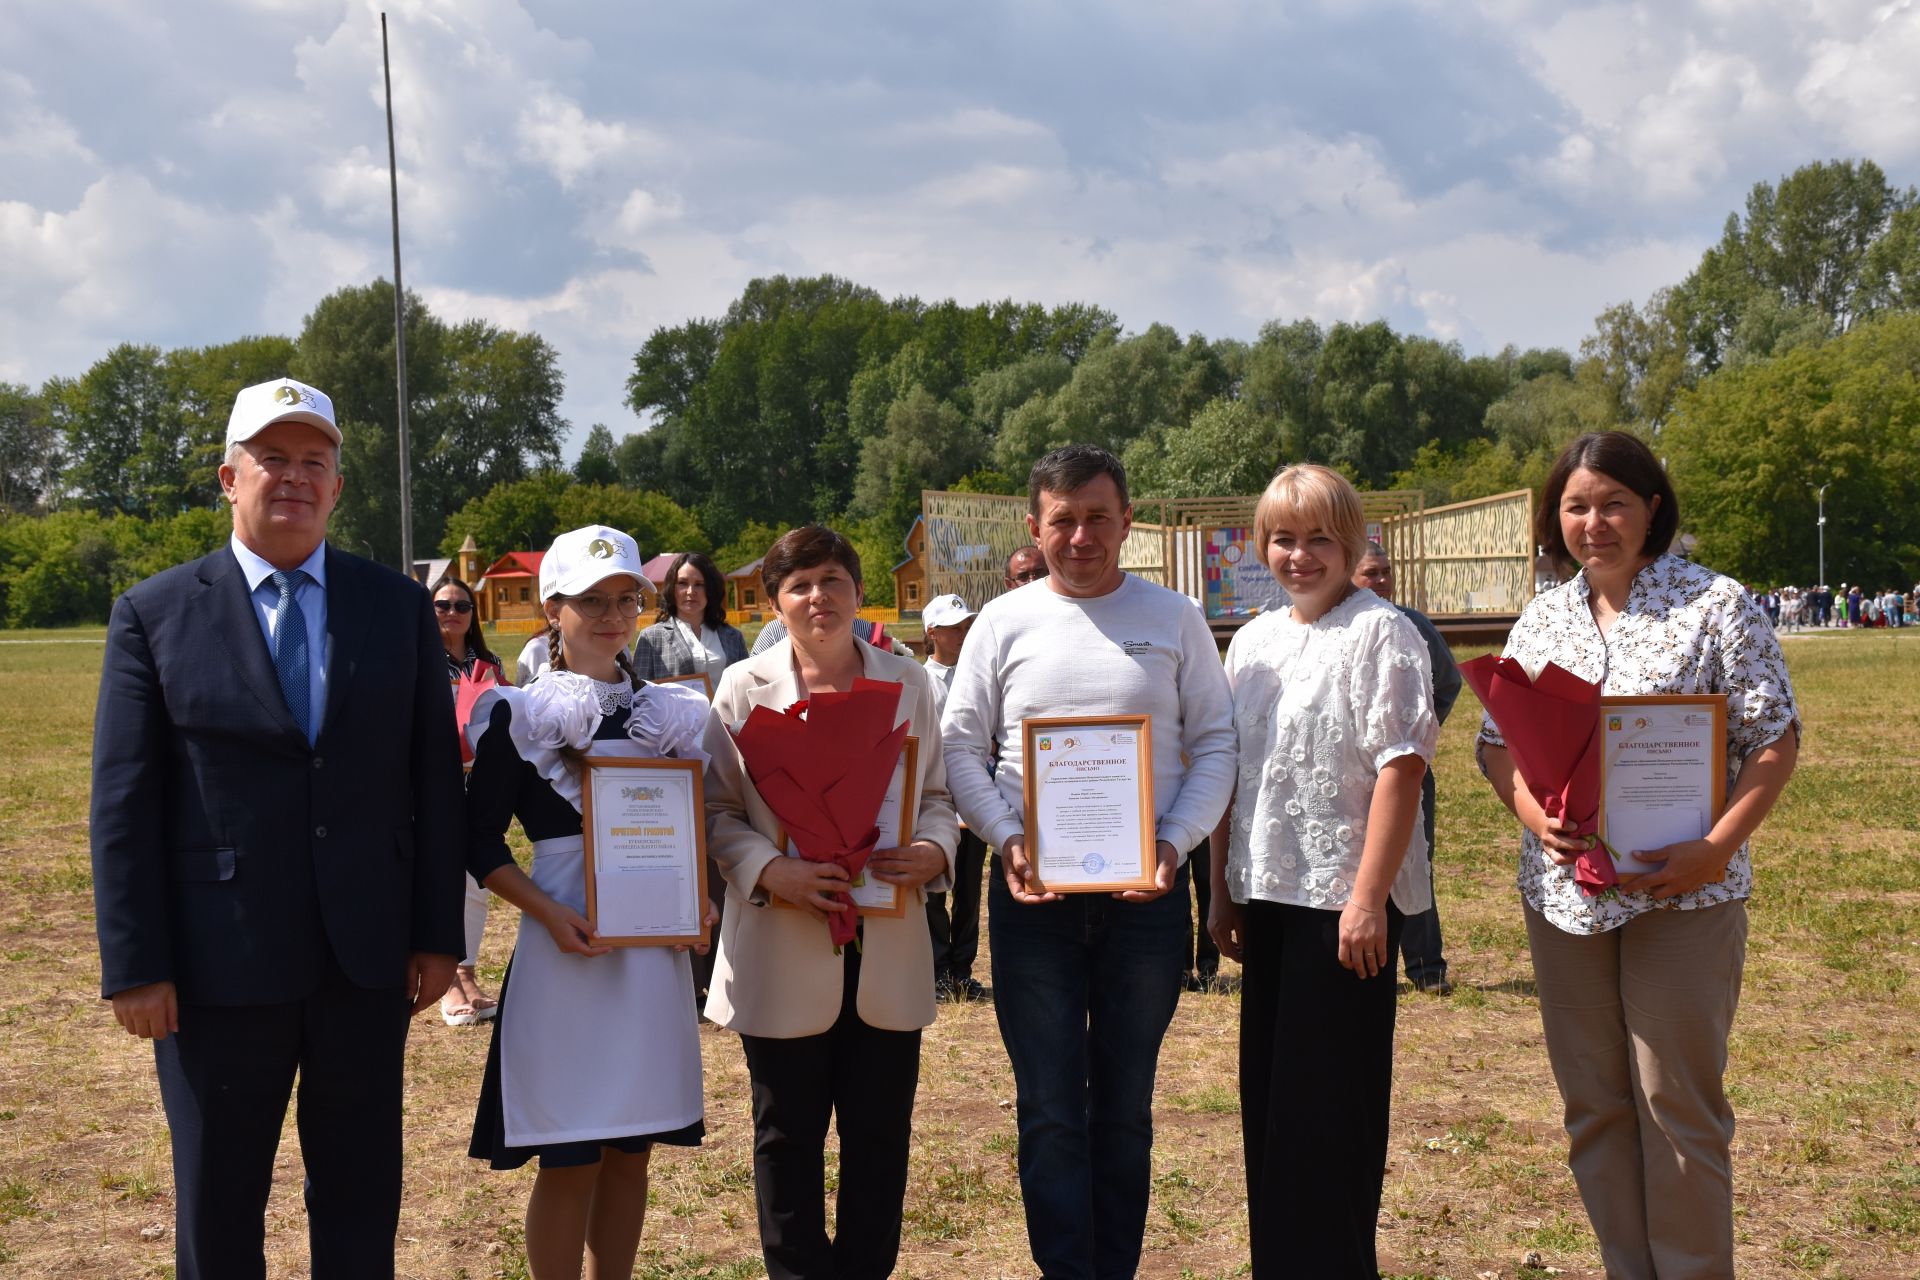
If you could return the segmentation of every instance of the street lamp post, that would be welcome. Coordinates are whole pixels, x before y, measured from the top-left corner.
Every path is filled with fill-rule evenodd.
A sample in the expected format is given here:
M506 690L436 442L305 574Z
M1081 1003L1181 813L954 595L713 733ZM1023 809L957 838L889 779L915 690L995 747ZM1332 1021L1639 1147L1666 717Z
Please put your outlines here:
M1826 585L1826 577L1824 567L1824 527L1826 523L1824 512L1824 495L1831 482L1817 486L1816 491L1818 507L1817 527L1818 533L1818 571L1817 586L1823 590Z

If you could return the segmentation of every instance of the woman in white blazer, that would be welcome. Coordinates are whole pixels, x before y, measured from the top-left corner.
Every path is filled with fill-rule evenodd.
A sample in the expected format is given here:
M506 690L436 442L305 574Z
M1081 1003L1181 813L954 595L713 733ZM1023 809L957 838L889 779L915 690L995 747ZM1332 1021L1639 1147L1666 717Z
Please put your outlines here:
M761 568L765 591L788 630L788 639L724 672L705 744L713 760L707 780L709 848L727 883L727 905L706 1010L709 1019L741 1034L752 1083L756 1197L768 1277L885 1277L897 1259L921 1032L936 1016L931 944L924 913L925 893L948 887L959 828L947 786L934 692L918 663L856 642L852 633L862 592L859 557L844 536L816 525L786 533L770 550ZM825 920L839 905L829 895L848 886L843 868L787 856L775 843L781 825L756 792L729 734L759 705L781 710L817 693L847 690L861 677L900 685L897 718L918 741L914 839L907 847L877 849L866 872L907 896L903 917L861 916L859 940L836 956ZM835 1233L826 1233L823 1152L830 1119L841 1138Z

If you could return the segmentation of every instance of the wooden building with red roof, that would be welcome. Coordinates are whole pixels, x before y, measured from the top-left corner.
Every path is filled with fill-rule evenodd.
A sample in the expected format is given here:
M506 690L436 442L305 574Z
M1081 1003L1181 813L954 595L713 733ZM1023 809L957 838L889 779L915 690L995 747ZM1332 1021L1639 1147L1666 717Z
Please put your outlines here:
M536 551L514 551L501 556L485 572L476 586L480 599L480 610L483 622L495 624L516 622L537 623L542 617L538 586L539 569L545 553Z

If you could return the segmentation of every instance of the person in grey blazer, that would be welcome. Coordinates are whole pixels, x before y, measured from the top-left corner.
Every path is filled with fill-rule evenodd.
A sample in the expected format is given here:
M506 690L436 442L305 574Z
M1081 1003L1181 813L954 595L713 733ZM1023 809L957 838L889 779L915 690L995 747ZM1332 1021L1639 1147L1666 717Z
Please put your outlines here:
M265 1275L264 1220L285 1113L298 1075L297 1107L314 1280L392 1277L401 1191L403 1054L410 1016L440 999L463 952L464 804L446 659L427 591L407 577L326 544L327 520L342 488L332 403L318 390L284 378L241 390L233 407L220 479L234 516L229 545L135 585L113 605L94 729L90 836L103 993L127 1033L152 1040L173 1155L179 1280L256 1280Z
M656 623L642 631L636 639L633 654L636 669L645 680L706 674L710 682L709 693L718 687L720 676L729 664L746 660L748 653L743 634L727 622L722 578L714 562L702 552L682 553L672 562L662 590Z

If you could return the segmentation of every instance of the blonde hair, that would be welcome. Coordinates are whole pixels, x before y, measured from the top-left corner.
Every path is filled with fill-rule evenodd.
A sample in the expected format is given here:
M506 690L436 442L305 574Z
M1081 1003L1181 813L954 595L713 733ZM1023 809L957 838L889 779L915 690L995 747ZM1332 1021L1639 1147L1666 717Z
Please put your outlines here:
M1365 518L1360 496L1352 484L1335 470L1316 464L1295 464L1278 471L1261 496L1255 509L1254 526L1256 543L1264 560L1273 532L1283 524L1302 534L1317 527L1340 544L1344 553L1346 571L1350 574L1366 553L1367 542Z

